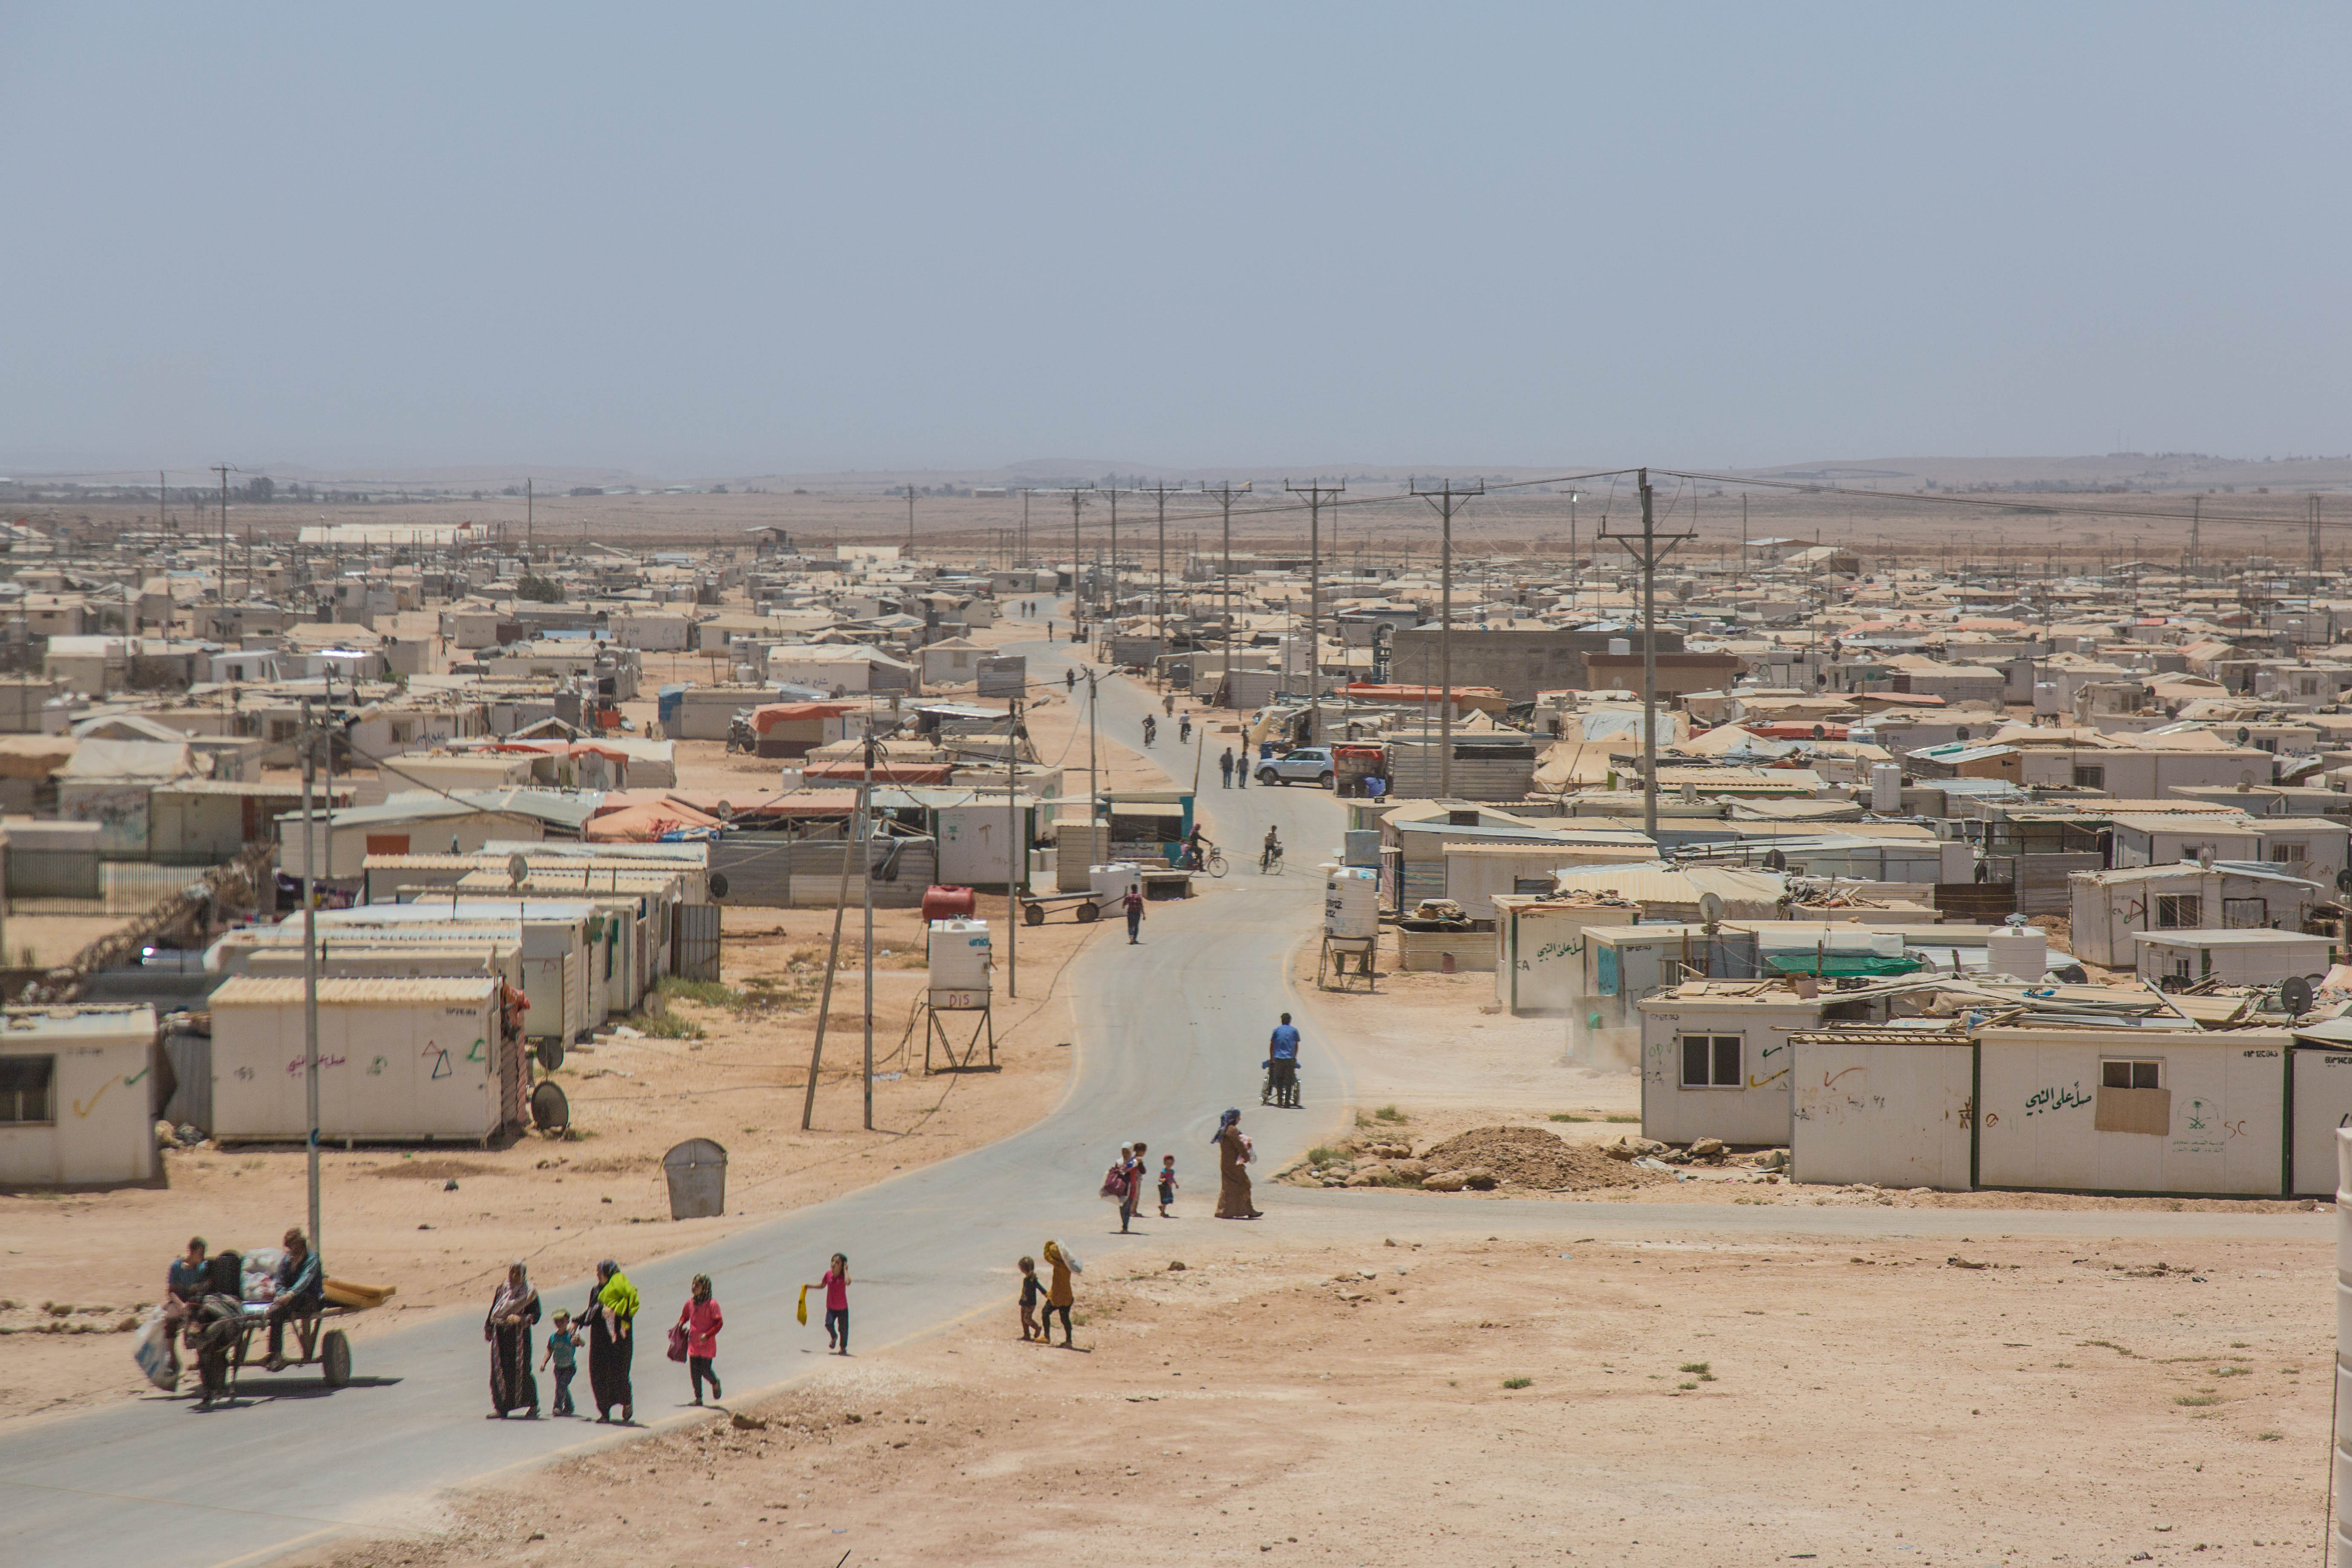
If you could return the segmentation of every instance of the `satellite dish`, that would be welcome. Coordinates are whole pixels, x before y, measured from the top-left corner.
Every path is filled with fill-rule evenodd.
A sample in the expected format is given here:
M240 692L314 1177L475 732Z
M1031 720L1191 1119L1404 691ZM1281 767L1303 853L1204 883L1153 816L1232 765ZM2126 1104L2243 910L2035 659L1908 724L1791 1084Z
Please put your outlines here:
M519 886L528 879L530 869L528 858L520 851L510 855L505 864L511 886Z
M2197 861L2201 869L2210 869L2214 862L2214 856L2210 847L2200 847L2197 856Z
M1827 736L1826 727L1821 724L1816 724L1811 727L1811 738L1817 741L1826 740Z
M1762 863L1766 868L1778 871L1785 869L1788 864L1785 853L1776 847L1767 851L1763 857Z
M2253 783L2253 773L2250 770L2242 770L2240 776L2240 787L2242 791L2250 790Z
M2078 985L2088 984L2087 973L2081 965L2069 963L2049 972L2058 980L2064 984Z
M1723 902L1719 895L1710 891L1703 893L1699 900L1699 910L1704 923L1711 929L1721 921L1724 910Z
M565 1045L560 1037L550 1037L541 1041L535 1048L536 1058L542 1069L550 1073L560 1069L565 1058Z
M1955 733L1956 740L1965 742L1970 738L1970 732L1968 726L1963 725L1957 728Z
M730 802L721 799L714 808L713 814L721 821L731 821L735 812Z
M2235 739L2242 745L2247 743L2251 739L2251 729L2245 726L2239 726L2235 731Z
M709 895L715 900L723 900L727 895L730 886L729 879L724 872L711 874L709 882Z
M2335 879L2335 885L2339 892L2352 892L2352 867L2338 870Z
M2310 1010L2313 1000L2313 989L2309 981L2300 976L2290 976L2282 982L2279 988L2279 1001L2290 1015L2298 1017Z

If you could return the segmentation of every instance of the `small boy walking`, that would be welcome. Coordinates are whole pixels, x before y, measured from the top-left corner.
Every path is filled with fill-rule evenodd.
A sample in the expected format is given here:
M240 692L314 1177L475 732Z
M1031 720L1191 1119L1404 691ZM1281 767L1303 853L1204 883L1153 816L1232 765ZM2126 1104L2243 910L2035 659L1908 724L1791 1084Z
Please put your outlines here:
M1164 1155L1158 1179L1158 1195L1160 1217L1169 1217L1170 1205L1173 1203L1178 1187L1174 1155Z
M1045 1335L1036 1320L1035 1311L1042 1294L1041 1283L1037 1278L1035 1260L1025 1256L1019 1259L1018 1267L1022 1280L1019 1300L1022 1337L1024 1342L1042 1341Z
M553 1315L551 1330L547 1337L541 1369L546 1371L551 1363L555 1386L551 1415L558 1416L577 1415L571 1393L571 1385L576 1371L576 1358L582 1337L572 1324L568 1311L559 1310Z

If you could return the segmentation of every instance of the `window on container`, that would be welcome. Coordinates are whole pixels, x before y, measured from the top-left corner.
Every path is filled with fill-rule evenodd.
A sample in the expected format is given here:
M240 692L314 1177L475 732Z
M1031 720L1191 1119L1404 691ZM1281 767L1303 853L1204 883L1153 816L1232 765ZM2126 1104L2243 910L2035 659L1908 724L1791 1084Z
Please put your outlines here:
M2108 1058L2102 1061L2101 1086L2106 1089L2162 1089L2160 1060Z
M1681 1087L1686 1089L1740 1088L1743 1080L1743 1037L1736 1035L1685 1035L1680 1037L1682 1058Z
M2157 924L2159 929L2201 929L2201 897L2198 895L2176 895L2172 896L2159 896L2157 901Z
M2077 765L2073 770L2073 783L2075 787L2090 789L2105 789L2105 771L2102 765Z
M2305 860L2307 846L2301 843L2274 843L2270 847L2269 858L2273 863L2298 864Z
M0 1057L0 1125L54 1122L54 1055Z

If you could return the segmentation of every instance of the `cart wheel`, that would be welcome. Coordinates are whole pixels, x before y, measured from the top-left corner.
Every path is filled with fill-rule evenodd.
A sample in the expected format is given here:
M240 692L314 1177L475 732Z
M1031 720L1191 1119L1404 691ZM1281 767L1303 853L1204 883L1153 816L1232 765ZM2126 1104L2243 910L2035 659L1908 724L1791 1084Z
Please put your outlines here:
M534 1125L542 1133L556 1133L567 1130L569 1125L568 1099L560 1086L551 1081L543 1081L532 1089L529 1104Z
M321 1347L320 1363L325 1382L330 1388L339 1388L348 1385L351 1374L351 1353L347 1337L341 1330L327 1331Z
M1100 918L1100 908L1091 900L1078 903L1076 907L1076 920L1078 923L1096 923Z
M543 1070L551 1073L561 1068L565 1058L565 1047L561 1037L551 1037L541 1041L535 1048L536 1058Z
M1023 922L1031 927L1041 926L1045 922L1045 911L1042 906L1034 903L1029 903L1023 906Z

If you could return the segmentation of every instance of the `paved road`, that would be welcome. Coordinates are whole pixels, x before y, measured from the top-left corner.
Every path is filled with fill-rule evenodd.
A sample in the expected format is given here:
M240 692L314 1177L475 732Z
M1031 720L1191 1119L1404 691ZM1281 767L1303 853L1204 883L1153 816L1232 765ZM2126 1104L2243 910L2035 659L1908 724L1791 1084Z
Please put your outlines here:
M1212 770L1208 804L1220 842L1242 848L1231 875L1193 901L1153 907L1139 948L1108 927L1070 972L1081 1059L1062 1104L1019 1136L631 1271L647 1302L648 1345L636 1368L641 1422L677 1418L684 1380L661 1356L660 1332L692 1272L711 1272L730 1311L723 1365L737 1398L771 1389L819 1364L790 1308L836 1247L854 1255L856 1344L867 1354L1012 1295L1013 1259L1054 1235L1087 1256L1119 1247L1093 1188L1119 1141L1139 1136L1178 1157L1192 1214L1204 1214L1215 1184L1207 1137L1221 1109L1239 1105L1269 1170L1330 1131L1349 1095L1343 1065L1309 1026L1306 1045L1307 1110L1276 1114L1255 1106L1265 1030L1287 1003L1286 954L1314 930L1320 889L1311 868L1336 845L1340 808L1312 788L1218 791ZM159 1395L21 1427L0 1439L0 1517L6 1520L5 1561L41 1568L219 1568L351 1526L397 1519L433 1492L626 1436L580 1422L485 1420L487 1361L476 1321L461 1313L361 1341L353 1386L333 1394L297 1375L254 1379L259 1400L206 1415ZM1320 1236L1343 1234L1375 1211L1384 1226L1422 1235L1814 1231L1841 1234L2116 1233L2162 1226L2163 1234L2328 1234L2319 1216L1960 1214L1880 1209L1491 1205L1403 1194L1286 1194L1274 1224ZM1113 681L1100 699L1105 732L1135 736L1148 699ZM1245 852L1274 822L1304 871L1261 879ZM542 1286L551 1305L583 1301L584 1280ZM1032 667L1049 671L1058 656L1033 644Z

